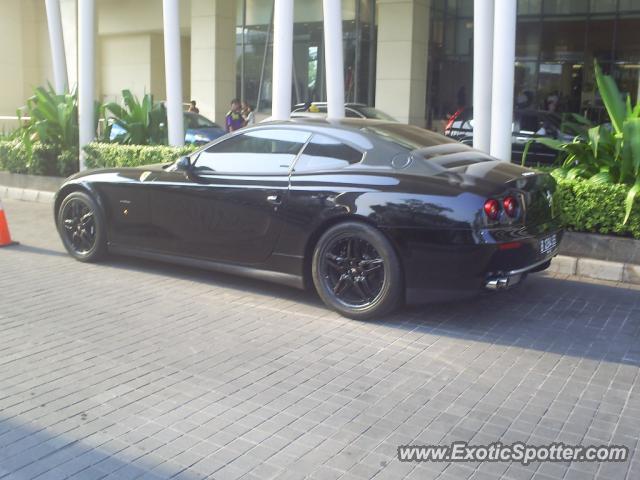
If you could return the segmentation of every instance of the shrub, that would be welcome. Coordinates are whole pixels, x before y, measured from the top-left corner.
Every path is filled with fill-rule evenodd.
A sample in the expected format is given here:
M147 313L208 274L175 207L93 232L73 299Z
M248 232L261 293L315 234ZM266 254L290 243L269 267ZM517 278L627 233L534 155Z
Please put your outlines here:
M79 157L76 150L65 150L58 155L57 160L57 174L63 177L67 177L78 171L79 163Z
M140 101L129 89L122 90L123 106L113 102L108 103L104 106L105 110L111 113L113 117L113 124L118 126L123 133L116 137L115 142L124 144L147 145L167 144L166 109L162 103L154 101L151 95L146 93ZM107 125L105 132L105 137L110 138L112 125Z
M633 107L631 103L630 96L626 94L626 104L613 78L608 75L604 75L596 61L595 68L595 76L598 89L612 124L589 127L584 126L587 135L578 135L571 141L546 138L538 138L534 140L557 150L563 165L556 172L557 176L569 179L588 179L593 183L613 185L619 184L629 186L626 190L624 224L630 219L636 196L640 193L640 101ZM524 163L528 145L523 156Z
M78 141L78 123L77 94L75 90L69 93L57 94L50 84L46 87L37 87L34 91L34 95L28 99L24 113L30 118L19 130L22 135L22 139L25 144L32 142L40 142L44 144L56 146L60 151L77 149Z
M6 170L13 173L27 173L28 157L28 153L26 148L22 142L18 140L0 141L0 170Z
M171 162L194 151L196 147L192 145L181 147L159 146L125 145L100 143L91 143L84 148L86 155L85 163L88 168L121 167L132 167L157 163L162 163Z
M54 176L68 176L77 171L78 167L78 157L75 151L64 150L60 151L59 147L52 145L46 145L40 142L36 142L25 144L20 138L8 141L0 141L0 170L6 170L13 173Z
M629 185L599 183L581 179L569 179L556 177L558 187L555 196L556 206L559 210L561 221L568 230L606 234L612 234L640 238L640 198L635 198L635 206L632 210L628 219L625 224L626 209L625 204L630 189Z

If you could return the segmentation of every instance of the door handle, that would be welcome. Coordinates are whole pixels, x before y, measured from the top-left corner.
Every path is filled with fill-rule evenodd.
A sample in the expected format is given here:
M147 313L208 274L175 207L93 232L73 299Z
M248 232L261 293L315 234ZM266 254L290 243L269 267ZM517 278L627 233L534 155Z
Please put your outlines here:
M271 195L267 196L267 201L272 204L277 205L281 204L281 199L280 195Z

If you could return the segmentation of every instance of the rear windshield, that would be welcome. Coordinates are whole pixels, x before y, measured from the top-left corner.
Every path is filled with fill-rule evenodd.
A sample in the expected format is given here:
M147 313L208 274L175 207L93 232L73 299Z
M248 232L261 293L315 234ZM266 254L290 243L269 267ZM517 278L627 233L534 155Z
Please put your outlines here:
M383 120L390 121L397 121L393 117L375 108L366 106L359 106L353 109L360 111L366 118Z
M362 131L375 135L385 140L393 143L410 150L416 150L444 144L459 143L455 140L451 139L436 133L414 126L397 123L386 123L377 125L368 125L362 128Z

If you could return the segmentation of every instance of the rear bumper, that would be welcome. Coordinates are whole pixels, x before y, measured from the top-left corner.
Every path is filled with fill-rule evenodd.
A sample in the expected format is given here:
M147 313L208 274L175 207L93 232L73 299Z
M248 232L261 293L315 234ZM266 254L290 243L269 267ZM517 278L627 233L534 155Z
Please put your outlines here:
M503 290L514 286L521 282L527 274L544 270L549 267L551 260L545 258L529 266L522 268L488 276L485 282L485 288L489 290Z
M511 235L509 239L495 240L498 235L489 239L485 237L476 243L455 241L461 238L459 232L452 232L451 242L433 242L433 236L423 230L397 232L393 234L401 259L405 275L405 284L408 303L445 300L474 295L486 289L499 290L513 286L520 282L526 274L543 270L548 267L552 258L557 254L563 232L556 224L549 224L532 232L522 232L516 239ZM541 254L541 240L556 234L557 243L554 249ZM503 245L517 243L517 247L505 249Z

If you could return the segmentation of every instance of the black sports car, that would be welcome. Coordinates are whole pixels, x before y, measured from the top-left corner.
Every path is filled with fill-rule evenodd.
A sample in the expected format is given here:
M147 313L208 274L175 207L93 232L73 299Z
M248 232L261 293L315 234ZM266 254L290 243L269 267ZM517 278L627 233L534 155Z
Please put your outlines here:
M556 252L562 234L553 212L554 181L550 176L497 160L443 136L412 126L376 120L306 121L264 123L226 135L174 163L83 172L71 177L59 190L54 204L56 224L67 251L79 261L94 261L109 251L258 277L298 287L314 285L323 302L347 316L364 319L390 312L401 303L437 299L509 287L521 281L527 273L545 269Z

